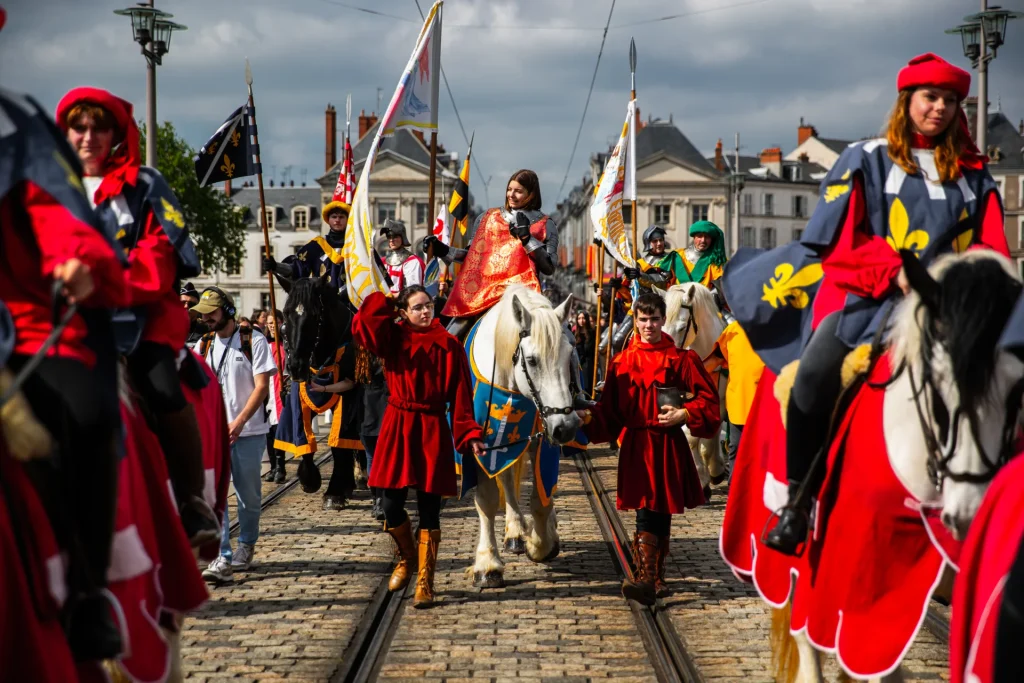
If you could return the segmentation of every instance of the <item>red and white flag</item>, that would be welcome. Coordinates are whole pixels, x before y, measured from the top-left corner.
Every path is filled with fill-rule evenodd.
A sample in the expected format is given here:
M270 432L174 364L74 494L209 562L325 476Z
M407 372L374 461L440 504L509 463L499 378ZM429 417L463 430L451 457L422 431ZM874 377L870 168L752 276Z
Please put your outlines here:
M346 136L342 171L339 177L344 178L345 188L345 203L351 205L356 185L356 180L354 172L353 154L350 140Z
M446 245L451 245L452 225L452 217L447 207L442 203L439 215L437 217L432 232L435 237Z

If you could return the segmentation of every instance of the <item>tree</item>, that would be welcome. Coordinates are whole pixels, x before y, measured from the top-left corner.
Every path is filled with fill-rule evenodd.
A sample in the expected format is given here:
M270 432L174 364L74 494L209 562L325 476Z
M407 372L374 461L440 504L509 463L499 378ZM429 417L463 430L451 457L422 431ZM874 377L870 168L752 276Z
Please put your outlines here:
M178 135L170 122L163 122L157 129L157 166L180 202L186 223L195 244L204 272L225 271L230 263L239 263L243 256L245 232L244 217L226 195L214 187L200 187L194 168L194 150ZM145 159L146 129L142 126L140 144Z

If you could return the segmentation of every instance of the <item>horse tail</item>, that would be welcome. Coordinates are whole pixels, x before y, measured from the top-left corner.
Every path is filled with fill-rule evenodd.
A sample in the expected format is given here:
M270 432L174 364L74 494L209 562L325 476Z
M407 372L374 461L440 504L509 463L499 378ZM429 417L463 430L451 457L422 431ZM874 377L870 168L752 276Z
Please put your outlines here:
M770 641L772 652L772 663L775 680L785 683L793 683L796 679L800 663L800 654L795 640L790 632L791 614L791 606L788 602L785 607L780 609L771 608L771 620Z

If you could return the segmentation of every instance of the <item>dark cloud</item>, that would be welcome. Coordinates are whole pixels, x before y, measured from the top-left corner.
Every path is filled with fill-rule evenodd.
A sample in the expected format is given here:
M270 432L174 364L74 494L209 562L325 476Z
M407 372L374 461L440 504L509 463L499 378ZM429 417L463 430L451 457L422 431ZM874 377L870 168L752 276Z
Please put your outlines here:
M630 36L636 38L639 56L637 87L642 115L673 119L696 146L710 154L718 137L731 149L737 130L748 155L775 144L792 150L800 117L814 124L825 137L854 138L877 133L893 100L896 71L913 55L931 50L966 68L958 37L944 35L978 4L949 0L618 0L583 132L564 194L587 170L590 153L604 149L621 124L629 88L627 53ZM265 167L311 180L323 172L323 110L328 101L343 111L346 93L352 93L354 113L377 109L377 87L386 106L420 27L419 15L413 0L178 0L156 2L190 30L174 36L171 51L158 71L159 119L172 121L190 143L197 146L244 97L243 58L248 55L253 67ZM534 168L541 175L547 210L553 209L579 123L610 2L587 0L449 0L445 7L443 62L467 132L476 130L475 157L491 180L490 201L499 202L505 179L518 167ZM135 102L138 118L144 118L144 63L125 18L111 14L128 0L7 0L8 23L0 38L0 84L31 93L49 108L71 87L87 83L106 87ZM1015 121L1024 117L1024 19L1009 24L1008 41L989 68L990 100ZM463 153L465 144L446 94L442 89L441 140L448 148ZM471 188L483 204L483 180L474 168ZM383 18L344 6L359 5L392 16ZM675 14L687 14L671 20L620 26Z

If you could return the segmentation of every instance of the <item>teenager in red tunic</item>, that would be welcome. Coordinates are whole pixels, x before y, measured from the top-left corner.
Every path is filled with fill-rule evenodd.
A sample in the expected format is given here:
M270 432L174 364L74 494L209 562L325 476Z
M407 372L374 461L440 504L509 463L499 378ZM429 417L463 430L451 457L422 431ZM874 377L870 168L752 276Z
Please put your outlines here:
M474 417L469 364L461 344L434 319L433 301L421 285L404 288L395 301L378 292L367 296L353 322L354 338L383 362L386 382L390 394L380 429L369 486L382 490L385 530L395 539L401 557L388 585L392 592L403 589L419 566L414 607L425 607L434 603L433 580L440 534L440 511L442 498L457 495L453 443L461 453L483 454L482 432ZM408 487L416 488L420 523L415 542L405 505ZM451 408L451 428L446 417Z
M1001 204L996 186L970 136L961 104L969 92L970 74L929 53L913 58L897 77L898 97L889 121L885 139L849 147L822 184L823 201L819 203L800 241L820 251L824 278L813 303L813 334L801 356L787 408L787 472L790 503L764 541L767 546L790 555L796 554L808 531L811 496L796 497L801 483L807 477L809 493L818 491L823 472L810 470L814 457L825 445L831 415L840 392L840 370L845 356L855 345L869 341L886 307L908 289L898 249L911 249L927 266L939 254L981 245L1009 256ZM846 194L845 213L834 221L821 217L841 208ZM864 151L869 147L886 151L874 156ZM842 180L831 176L845 171Z
M154 429L164 453L185 530L195 547L219 537L220 524L203 498L205 482L200 431L193 406L187 402L181 388L176 363L189 334L191 320L179 301L180 278L199 275L199 263L178 203L159 171L141 165L138 130L131 104L102 89L86 87L70 90L57 105L57 120L86 170L83 180L89 198L103 222L128 253L129 264L119 310L115 317L120 350L127 355L128 367L135 389L141 394L154 417ZM229 426L235 436L244 425L239 424Z
M637 529L632 548L636 564L635 575L623 582L622 595L648 605L654 604L656 596L668 594L664 579L665 560L669 549L671 516L704 503L700 480L681 425L687 425L694 436L708 439L717 433L721 423L717 387L694 351L677 349L671 338L662 333L666 312L664 299L648 291L639 296L632 307L637 334L624 350L612 360L602 396L596 410L578 411L586 423L585 430L590 441L613 441L621 435L618 469L617 509L637 511ZM658 388L676 389L682 398L681 406L659 405Z

